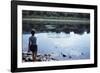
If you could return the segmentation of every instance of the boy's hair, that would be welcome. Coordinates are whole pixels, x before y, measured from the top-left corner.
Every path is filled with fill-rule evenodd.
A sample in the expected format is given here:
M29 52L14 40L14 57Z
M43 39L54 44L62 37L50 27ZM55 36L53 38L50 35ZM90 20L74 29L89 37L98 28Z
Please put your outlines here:
M35 29L32 29L31 32L32 35L36 34L35 33Z

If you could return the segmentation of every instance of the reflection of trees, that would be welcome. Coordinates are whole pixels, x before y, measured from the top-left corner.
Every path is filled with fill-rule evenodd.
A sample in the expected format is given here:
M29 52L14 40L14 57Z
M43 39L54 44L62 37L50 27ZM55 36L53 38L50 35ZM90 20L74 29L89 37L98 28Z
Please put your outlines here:
M50 32L48 31L57 32L58 33L63 31L64 32L68 33L72 31L74 31L76 33L84 33L82 32L87 31L89 34L90 30L90 26L88 23L87 25L81 24L58 24L60 23L56 24L51 23L47 24L49 23L44 23L42 22L38 23L32 22L34 23L30 22L30 23L25 24L27 23L23 23L23 32L30 32L32 28L36 29L38 33L39 32Z
M71 23L64 22L60 22L54 21L56 22L50 21L23 21L23 33L30 32L32 28L36 29L38 33L39 32L50 32L48 31L57 32L58 33L63 31L64 32L68 33L72 31L74 31L76 33L84 33L82 32L87 31L89 34L90 30L90 24L88 23L83 23L85 24L81 23L77 23L79 22L75 23L69 22ZM65 12L53 12L39 11L23 11L23 18L36 18L51 19L56 19L57 21L57 19L72 20L88 20L89 22L90 18L90 14L86 13L75 13L69 12L71 13Z

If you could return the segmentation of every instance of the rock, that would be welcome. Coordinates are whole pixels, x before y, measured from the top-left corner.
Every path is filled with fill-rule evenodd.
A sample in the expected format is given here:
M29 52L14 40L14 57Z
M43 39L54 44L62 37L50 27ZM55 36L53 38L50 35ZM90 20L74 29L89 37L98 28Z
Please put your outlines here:
M43 61L41 59L37 59L36 61Z
M65 54L61 53L61 54L63 57L67 57Z
M51 55L52 54L48 54L49 58Z
M82 55L84 55L83 51L81 54Z
M73 57L69 56L70 59Z
M55 58L51 58L53 60L57 60Z

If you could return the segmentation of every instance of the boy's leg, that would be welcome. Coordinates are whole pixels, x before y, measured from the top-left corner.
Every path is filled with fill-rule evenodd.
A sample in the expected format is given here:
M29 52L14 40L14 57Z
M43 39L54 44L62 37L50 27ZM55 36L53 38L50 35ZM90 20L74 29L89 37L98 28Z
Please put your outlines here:
M36 53L32 52L32 57L34 62L35 60L35 55L34 54Z
M37 52L34 52L34 60L36 61Z

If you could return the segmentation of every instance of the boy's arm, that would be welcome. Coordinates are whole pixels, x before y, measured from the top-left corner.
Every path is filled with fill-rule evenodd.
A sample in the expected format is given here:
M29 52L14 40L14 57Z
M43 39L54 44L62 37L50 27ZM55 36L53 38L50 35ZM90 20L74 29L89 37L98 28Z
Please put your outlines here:
M36 44L37 46L37 38L35 36Z
M29 39L28 48L28 52L30 52L30 37Z

